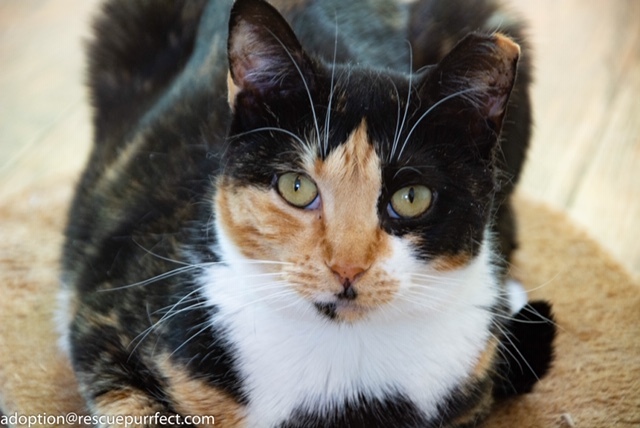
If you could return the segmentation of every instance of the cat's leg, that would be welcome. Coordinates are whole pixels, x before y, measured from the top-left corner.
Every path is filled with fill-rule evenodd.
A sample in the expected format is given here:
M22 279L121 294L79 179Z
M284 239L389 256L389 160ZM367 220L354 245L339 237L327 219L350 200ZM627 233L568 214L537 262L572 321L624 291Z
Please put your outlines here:
M141 358L140 352L132 352L128 347L130 342L115 316L110 317L82 307L71 325L71 348L72 362L80 387L81 392L85 399L94 425L106 428L124 426L124 419L120 425L117 418L138 418L158 414L170 416L171 412L166 405L166 397L163 397L161 380ZM132 426L154 426L150 424L135 424Z
M499 359L495 369L495 377L494 396L500 398L530 392L533 387L550 369L553 359L553 343L556 333L556 327L551 310L551 306L545 301L534 301L528 303L512 316L512 320L507 324L499 348Z
M124 426L153 428L158 427L196 427L219 426L233 428L244 427L244 407L239 401L208 378L205 373L199 372L200 364L191 367L183 360L176 357L162 338L153 334L141 341L133 338L138 336L129 332L145 331L145 327L137 324L140 320L129 318L127 326L122 324L123 315L116 315L117 309L110 311L109 315L101 314L98 309L86 305L81 307L72 324L71 335L71 353L73 366L90 414L97 426L107 428Z
M82 394L86 400L89 413L95 425L103 428L128 427L158 428L163 427L199 427L218 426L234 428L243 426L243 408L231 396L192 372L182 363L174 359L158 338L148 338L137 347L126 334L125 328L114 325L116 318L99 315L94 311L81 311L72 324L72 361Z

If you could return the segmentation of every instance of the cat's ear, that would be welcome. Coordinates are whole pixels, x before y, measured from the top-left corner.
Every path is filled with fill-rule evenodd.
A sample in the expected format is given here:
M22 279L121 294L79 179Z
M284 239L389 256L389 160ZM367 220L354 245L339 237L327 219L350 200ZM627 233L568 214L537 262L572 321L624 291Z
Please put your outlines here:
M235 107L237 96L242 92L259 98L267 96L286 96L294 91L303 90L312 85L313 75L311 61L305 53L290 26L274 7L262 0L236 0L231 11L229 26L228 51L229 69L228 81L229 89L229 100L231 107Z
M490 132L497 137L501 128L510 94L515 82L520 49L518 45L509 38L500 34L486 35L472 33L459 42L430 73L420 91L438 105L433 109L467 119L470 132L481 133Z

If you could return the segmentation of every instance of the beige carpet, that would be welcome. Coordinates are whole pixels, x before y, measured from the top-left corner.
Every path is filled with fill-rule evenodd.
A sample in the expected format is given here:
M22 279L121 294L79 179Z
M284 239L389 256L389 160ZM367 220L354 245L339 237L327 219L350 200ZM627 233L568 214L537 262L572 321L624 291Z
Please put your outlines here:
M549 375L530 394L500 404L486 427L640 427L640 285L633 282L629 275L591 240L571 225L566 217L521 197L517 204L522 244L516 256L512 273L526 285L532 298L549 299L553 304L559 327L556 362ZM82 413L82 407L68 363L57 351L52 316L57 286L57 263L66 209L71 193L71 178L61 178L0 202L0 410L6 415L62 415L72 411Z

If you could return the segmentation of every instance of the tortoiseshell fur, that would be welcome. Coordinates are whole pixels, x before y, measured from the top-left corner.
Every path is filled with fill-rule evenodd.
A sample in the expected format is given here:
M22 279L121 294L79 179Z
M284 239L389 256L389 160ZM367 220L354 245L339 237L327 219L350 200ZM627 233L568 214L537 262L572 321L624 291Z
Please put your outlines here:
M474 427L487 416L495 398L528 392L550 366L554 333L549 306L541 301L524 308L511 321L503 285L516 239L509 199L522 167L530 133L530 61L520 22L506 15L494 1L418 0L409 4L387 0L273 0L274 8L260 0L108 0L95 24L95 36L89 47L89 84L94 110L95 146L71 207L64 250L62 304L64 339L89 410L96 415L213 415L216 427ZM299 209L286 204L274 189L278 176L290 171L311 176L321 191L321 208ZM399 219L389 214L389 200L399 187L426 182L435 194L431 208L418 218ZM402 264L425 267L421 274L439 293L398 304L404 285ZM468 279L483 289L460 287L478 302L456 299L455 288ZM271 277L280 280L255 287L259 301L245 296L247 284ZM439 373L435 356L450 354L454 372ZM412 363L433 378L413 389ZM365 351L357 362L348 359L367 348L383 369L369 368ZM430 317L452 319L451 332L431 326ZM275 308L271 314L268 288L281 286ZM386 362L387 355L397 357L397 366Z

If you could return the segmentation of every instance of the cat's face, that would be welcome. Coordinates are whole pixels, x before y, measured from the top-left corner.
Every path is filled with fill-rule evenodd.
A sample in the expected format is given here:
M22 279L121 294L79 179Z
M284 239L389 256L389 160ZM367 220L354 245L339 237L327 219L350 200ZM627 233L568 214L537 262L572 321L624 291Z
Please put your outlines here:
M494 152L508 96L514 81L518 47L505 37L470 36L437 66L412 76L347 66L325 65L308 57L285 22L269 7L261 3L260 10L236 10L231 20L229 46L230 72L230 102L234 113L223 173L218 180L215 204L222 259L244 260L254 276L255 294L279 307L277 295L287 296L286 300L336 320L356 321L375 311L396 312L435 310L463 292L460 278L482 251L494 188Z

